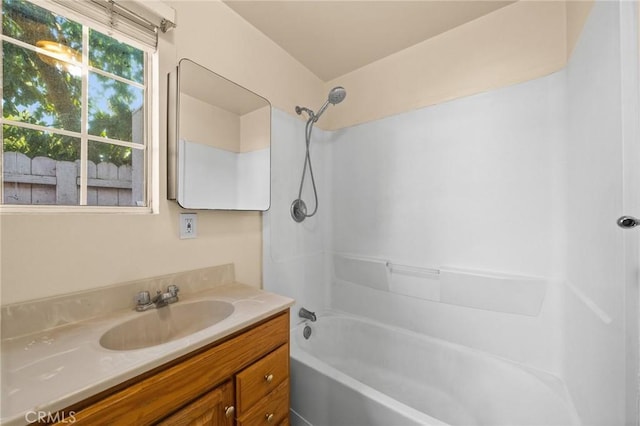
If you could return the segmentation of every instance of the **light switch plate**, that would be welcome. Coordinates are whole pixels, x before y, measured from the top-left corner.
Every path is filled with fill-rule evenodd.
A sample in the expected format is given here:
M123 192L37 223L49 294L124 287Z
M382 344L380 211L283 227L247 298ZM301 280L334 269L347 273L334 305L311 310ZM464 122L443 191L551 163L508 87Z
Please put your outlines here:
M180 232L180 239L191 239L197 237L197 213L181 213L179 226Z

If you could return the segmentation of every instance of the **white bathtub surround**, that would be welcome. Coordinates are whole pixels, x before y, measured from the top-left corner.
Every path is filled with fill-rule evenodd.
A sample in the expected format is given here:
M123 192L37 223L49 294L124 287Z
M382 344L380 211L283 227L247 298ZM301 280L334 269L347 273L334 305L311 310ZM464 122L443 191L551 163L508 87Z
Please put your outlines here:
M636 271L625 284L625 271L637 270L638 232L618 230L611 222L629 211L638 212L638 176L629 173L638 169L638 89L638 19L637 2L596 2L567 67L567 129L565 177L567 186L566 201L566 279L575 290L566 294L562 327L565 331L564 376L584 424L605 425L637 424L638 414L638 325L638 279ZM635 206L632 197L624 198L625 193L635 193Z
M320 209L312 221L296 224L289 216L289 206L296 194L304 155L304 127L302 122L275 109L272 140L272 209L264 215L265 288L294 297L300 306L321 312L325 307L347 311L492 353L559 375L562 370L561 302L563 290L556 279L561 276L563 237L562 168L565 115L564 108L566 77L562 72L538 80L329 133L315 132L312 147L319 183ZM440 302L441 297L456 299L452 288L441 289L442 281L424 272L447 266L509 275L544 278L546 284L523 303L534 316L476 309L477 301L466 299L464 307ZM375 271L365 272L367 262L355 262L346 280L334 279L334 268L345 270L344 265L335 263L334 254L346 254L353 259L373 260ZM391 291L381 292L366 286L382 287L386 278ZM391 277L373 278L386 273L385 261L391 264Z
M323 166L327 161L327 132L315 126L312 133L311 154L320 205L317 214L299 223L293 221L290 214L291 203L297 198L305 155L305 123L301 120L274 108L272 112L272 159L271 184L272 190L271 209L263 214L264 252L263 270L265 287L277 293L289 295L297 301L292 311L291 320L293 324L298 323L297 310L303 306L313 311L322 311L327 304L329 290L325 284L330 276L330 269L331 262L326 259L325 247L330 244L330 237L328 220L331 209L331 198L328 192L326 182L327 177ZM309 176L306 177L302 197L307 204L307 208L312 210L314 201ZM308 285L299 285L304 282Z
M614 223L619 216L635 211L623 195L638 187L639 180L627 179L637 167L637 155L638 133L638 35L636 2L597 1L566 69L546 77L325 134L313 147L324 154L322 166L314 168L322 178L321 207L314 229L296 227L286 211L295 192L278 174L272 183L274 208L265 218L265 287L300 299L304 307L322 312L322 307L355 315L490 354L548 374L564 382L584 426L636 424L637 410L638 283L629 266L637 265L637 231L621 231ZM280 141L274 140L274 154L287 143L303 144L303 131L293 118L278 122ZM297 165L282 154L272 168L284 174ZM517 279L487 280L487 275ZM299 247L286 253L284 247Z
M373 322L347 316L328 313L319 317L317 322L309 324L313 331L308 341L302 335L302 325L292 331L292 409L312 425L360 425L371 424L404 425L524 425L567 426L580 424L562 381L543 372L535 370L462 346Z
M558 215L563 193L558 182L562 180L562 152L556 149L563 144L565 75L558 73L541 79L351 127L333 134L330 143L330 157L326 166L331 185L329 189L332 199L332 251L389 260L398 264L427 268L451 265L472 269L536 276L553 276L560 251L562 216Z
M486 310L532 316L539 316L548 285L560 285L543 278L537 277L512 275L487 271L478 271L452 267L426 268L395 264L388 260L359 257L335 253L333 257L334 282L344 282L357 284L382 291L454 305L470 307Z

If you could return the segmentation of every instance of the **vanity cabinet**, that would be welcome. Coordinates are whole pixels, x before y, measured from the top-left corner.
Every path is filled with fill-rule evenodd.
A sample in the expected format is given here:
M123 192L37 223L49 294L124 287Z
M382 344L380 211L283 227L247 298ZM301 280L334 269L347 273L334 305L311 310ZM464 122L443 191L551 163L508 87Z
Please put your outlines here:
M223 340L209 345L66 409L64 413L74 413L74 425L140 425L149 424L172 425L210 425L233 426L272 425L288 425L289 405L289 309L241 331ZM58 424L68 424L70 419L66 419Z

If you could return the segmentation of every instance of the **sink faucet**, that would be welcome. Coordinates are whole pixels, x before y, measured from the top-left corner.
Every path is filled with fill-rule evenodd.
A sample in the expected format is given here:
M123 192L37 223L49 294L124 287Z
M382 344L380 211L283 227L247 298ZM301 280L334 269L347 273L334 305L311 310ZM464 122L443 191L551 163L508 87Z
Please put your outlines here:
M179 300L178 296L179 288L175 285L169 285L166 292L158 290L155 296L152 299L148 291L142 291L137 294L135 299L136 303L135 309L140 312L155 308L160 308L176 302Z
M299 309L299 317L307 319L313 322L317 321L316 320L316 316L315 313L308 310L303 307Z

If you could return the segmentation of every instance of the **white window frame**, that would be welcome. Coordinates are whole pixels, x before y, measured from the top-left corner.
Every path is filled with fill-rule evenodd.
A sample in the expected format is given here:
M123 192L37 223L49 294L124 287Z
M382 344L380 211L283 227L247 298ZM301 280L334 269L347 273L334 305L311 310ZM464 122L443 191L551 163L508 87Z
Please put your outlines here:
M131 38L118 33L107 26L76 13L62 8L50 0L38 0L35 4L52 12L81 24L86 32L87 27L108 35L118 41L125 43L142 50L146 52L145 75L146 88L145 93L144 125L146 137L144 151L145 179L144 183L147 205L143 206L50 205L16 204L0 204L0 214L13 214L64 213L84 214L107 213L132 214L159 214L159 148L160 110L159 101L160 97L159 86L159 54L157 50L150 47ZM134 145L114 140L109 140L91 135L85 134L87 101L88 91L83 86L82 127L81 152L81 187L86 188L86 173L88 146L88 139L124 145ZM89 70L96 71L88 66L88 60L83 58L83 85L87 80L86 74ZM12 39L0 33L0 41L8 40L24 48L25 43ZM4 183L0 187L0 201L4 200ZM3 170L3 150L0 150L0 170ZM14 124L0 116L0 123ZM63 134L66 132L51 128L54 132ZM83 57L88 55L86 47L83 51ZM2 73L2 65L0 61L0 73ZM0 126L0 137L3 130ZM30 50L38 49L30 46ZM30 126L19 126L26 128Z

